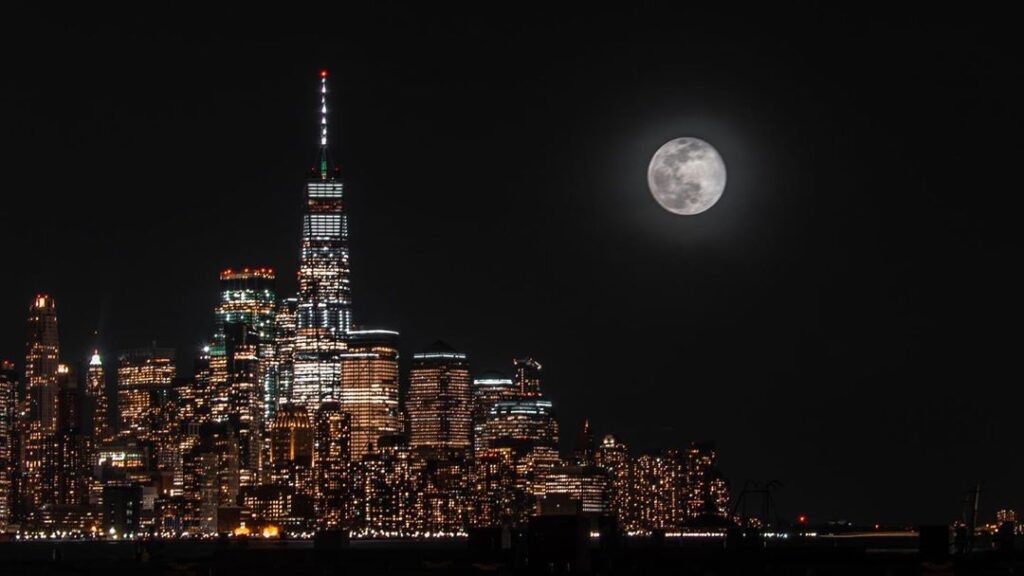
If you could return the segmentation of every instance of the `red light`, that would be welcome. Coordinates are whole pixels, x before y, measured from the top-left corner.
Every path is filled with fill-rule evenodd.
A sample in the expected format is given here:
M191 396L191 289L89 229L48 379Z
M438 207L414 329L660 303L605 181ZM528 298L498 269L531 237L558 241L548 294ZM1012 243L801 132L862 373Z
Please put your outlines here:
M798 522L801 524L805 524L807 521L807 517L804 515L800 515L798 518Z
M880 525L876 523L874 526L875 531L880 529Z
M321 70L320 74L321 78L326 78L327 76L327 70Z

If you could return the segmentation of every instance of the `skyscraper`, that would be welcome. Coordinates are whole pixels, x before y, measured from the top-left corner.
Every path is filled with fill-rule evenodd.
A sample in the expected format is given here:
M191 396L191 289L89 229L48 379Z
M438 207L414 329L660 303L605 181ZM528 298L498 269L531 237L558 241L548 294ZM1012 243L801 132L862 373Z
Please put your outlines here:
M533 511L534 498L543 494L546 488L543 475L545 471L562 464L558 453L558 426L555 417L552 402L541 395L541 365L535 360L528 358L514 360L515 376L513 391L494 402L488 413L480 435L476 441L478 458L491 453L505 453L514 473L514 493L502 499L510 503L510 509L497 513L515 523L523 523Z
M381 436L390 436L401 433L403 425L399 403L399 372L398 333L386 330L361 330L349 332L348 349L340 355L341 369L341 379L340 399L341 409L351 416L351 451L353 460L360 460L362 456L375 449Z
M409 443L413 450L426 450L434 452L468 452L472 446L472 428L473 402L467 355L455 350L445 343L438 341L424 351L413 356L406 406L409 419Z
M343 199L343 185L331 165L328 153L327 95L327 71L322 71L320 79L320 132L318 164L306 184L302 237L296 336L294 354L294 381L291 401L304 406L313 414L322 402L339 399L340 369L338 355L345 349L345 338L352 325L352 310L347 219Z
M515 383L519 390L519 394L525 397L540 396L540 390L541 374L542 368L541 364L531 357L514 359Z
M94 350L90 358L87 373L86 392L92 400L94 411L93 437L98 442L104 441L113 437L113 428L111 424L110 402L106 385L106 380L101 357L98 350Z
M211 418L219 422L230 421L238 436L240 477L243 486L254 485L258 479L265 432L266 415L270 410L269 405L277 405L276 384L270 369L275 353L274 337L276 304L275 277L273 271L267 268L245 269L238 271L227 269L220 274L221 294L220 301L215 310L216 330L210 350L211 394Z
M646 533L653 531L677 529L681 526L685 510L685 496L683 487L684 465L676 458L668 456L658 456L644 455L635 459L632 464L629 491L629 498L632 502L633 516L625 527L628 531Z
M277 404L289 402L292 397L292 392L294 380L294 349L295 343L298 301L295 297L281 299L278 304L274 324L274 341L275 351L271 369ZM276 410L276 405L272 405L268 402L269 412L267 416L267 421L272 423Z
M223 420L227 413L240 413L245 421L260 421L271 412L278 399L276 383L270 367L276 354L275 341L275 318L277 303L274 271L268 268L246 268L241 270L226 269L220 275L220 301L215 309L216 330L210 352L212 365L220 366L219 357L227 358L222 373L212 373L214 387L212 411L215 419ZM250 357L259 363L246 367L234 355Z
M17 472L15 468L16 462L14 450L16 446L15 437L15 422L18 378L12 363L5 360L0 362L0 532L5 532L12 516L12 501L14 494L14 476Z
M633 522L633 515L630 497L630 488L631 462L628 448L614 436L609 434L604 437L596 450L595 458L597 466L605 470L609 477L610 483L610 508L617 518L620 526L627 529Z
M314 505L316 497L316 486L314 471L316 428L312 419L303 406L284 403L279 406L270 429L270 462L264 469L261 485L247 490L246 500L255 504L254 514L266 521L293 527L310 527L314 518Z
M29 309L25 378L26 387L29 399L29 416L45 433L55 431L57 415L55 401L58 389L57 376L59 357L59 342L55 301L47 295L41 293L35 299Z
M339 402L325 402L320 407L315 417L315 453L316 519L321 529L336 530L346 527L346 522L352 518L351 503L352 491L350 479L351 445L351 417L342 410Z
M685 456L686 483L687 495L685 509L686 516L689 520L705 523L715 518L724 519L728 517L730 498L728 484L718 468L716 448L714 442L692 442Z
M474 444L474 451L478 452L481 448L480 442L484 435L484 426L491 409L496 402L504 398L509 398L517 390L512 379L500 373L490 371L473 380L473 391L474 405L473 412Z
M310 469L313 465L314 453L315 430L309 415L304 407L296 405L282 404L279 409L271 428L271 463L276 466L280 465L295 464Z
M584 420L576 440L576 447L573 454L573 463L580 466L592 466L596 464L596 456L595 452L596 448L595 437L592 431L588 420Z
M53 466L49 466L54 476L46 482L55 488L52 499L53 503L68 506L85 505L88 499L89 457L92 439L86 434L86 429L92 426L87 422L82 392L79 387L76 375L66 366L60 364L58 372L59 390L57 431L55 441L51 444L56 450Z
M600 515L606 513L610 507L609 500L609 481L607 473L601 468L591 465L571 465L553 467L544 471L541 489L545 497L558 496L577 503L579 513L591 515Z
M49 295L41 294L36 296L29 310L25 378L25 393L19 425L19 438L22 454L20 460L19 487L19 505L25 512L35 510L43 503L46 486L45 458L47 446L56 430L57 408L59 345L55 302Z
M122 353L119 360L117 380L117 394L121 425L120 432L132 434L141 439L149 439L148 418L161 389L170 389L176 374L174 349L153 347L130 350Z

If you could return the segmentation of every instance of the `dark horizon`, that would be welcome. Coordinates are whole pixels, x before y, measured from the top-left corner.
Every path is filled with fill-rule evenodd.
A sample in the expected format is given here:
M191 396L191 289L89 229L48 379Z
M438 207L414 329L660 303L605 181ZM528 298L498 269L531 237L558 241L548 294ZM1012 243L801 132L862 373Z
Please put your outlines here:
M52 27L31 16L0 42L15 57L2 81L5 209L0 214L8 273L0 291L0 356L23 364L26 313L35 293L49 293L57 302L63 362L84 366L98 330L105 360L152 341L178 349L179 368L189 369L192 352L212 335L219 272L225 268L272 266L281 297L295 294L304 178L316 159L316 88L319 69L332 74L332 157L341 170L350 225L355 322L400 331L403 363L439 337L468 354L473 372L511 371L512 357L532 355L545 367L544 392L554 401L565 451L572 447L579 422L588 417L598 434L615 433L636 454L716 439L722 469L737 492L747 479L783 481L776 500L785 516L906 524L951 522L960 516L962 493L983 480L982 520L1001 508L1024 509L1024 469L1016 442L1021 392L1002 375L1014 373L1012 347L998 327L1015 319L1010 187L1021 145L1011 129L1019 120L1019 57L1002 32L968 18L849 15L775 15L759 21L735 22L632 10L619 14L481 14L399 10L348 14L335 29L304 33L182 32L170 25L105 31L81 22ZM702 215L679 218L659 208L646 187L646 164L663 141L698 135L723 153L730 178L721 202Z

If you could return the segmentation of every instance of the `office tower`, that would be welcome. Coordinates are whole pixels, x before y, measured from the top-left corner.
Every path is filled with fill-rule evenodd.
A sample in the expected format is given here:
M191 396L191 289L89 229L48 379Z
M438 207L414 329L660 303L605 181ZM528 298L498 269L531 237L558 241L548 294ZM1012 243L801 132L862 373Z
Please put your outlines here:
M271 461L272 465L296 464L308 468L312 467L314 457L315 431L309 415L304 406L285 404L281 404L270 431L271 439Z
M316 430L312 418L303 405L280 404L270 430L270 462L264 475L265 479L264 484L280 486L287 486L292 489L277 496L290 498L289 507L286 515L290 518L303 515L307 520L313 517L314 500L316 489L314 474Z
M25 373L25 382L30 404L29 417L46 433L52 432L56 427L57 415L55 401L58 388L57 373L59 358L59 347L56 309L54 300L46 294L38 295L29 310L27 347Z
M44 460L56 429L57 415L58 368L59 348L55 301L46 294L37 295L29 309L26 352L25 391L19 418L19 441L21 445L20 469L18 481L19 509L27 513L38 509L44 502L44 493L53 489L46 484Z
M142 515L142 486L116 485L104 487L102 499L103 503L102 524L102 529L105 534L120 537L137 533L140 529L139 521Z
M515 448L522 452L529 452L539 448L543 448L557 451L558 435L558 428L551 401L541 398L499 400L492 407L479 442L483 449L504 448Z
M242 493L243 505L250 509L255 521L295 530L306 530L313 527L315 482L313 477L315 454L315 430L314 425L305 407L283 403L278 406L268 431L270 448L268 464L264 468L260 485L245 488Z
M186 412L191 413L191 421L199 424L212 421L212 410L211 410L213 391L211 359L210 354L212 348L208 345L201 346L193 360L193 375L190 382L191 386L188 390L180 390L180 394L183 404L187 404Z
M20 472L16 469L17 461L15 450L18 445L15 438L16 432L15 422L18 380L13 363L3 360L0 364L0 533L5 532L12 518L13 506L13 501L16 495L15 488L15 476Z
M343 411L339 402L324 402L315 415L315 448L316 518L320 529L329 530L337 530L345 527L353 515L350 508L351 500L350 472L351 450L351 417Z
M526 357L527 358L514 359L515 384L518 389L520 395L528 397L537 396L541 394L540 389L542 366L534 358Z
M87 370L86 387L86 394L90 397L93 408L93 416L94 420L92 434L94 441L99 442L111 439L114 435L114 431L112 423L109 396L106 384L106 379L101 357L98 350L94 350L90 358Z
M275 380L276 400L278 405L289 401L292 396L292 392L294 380L294 349L295 343L298 302L297 298L286 298L279 301L275 315L274 336L275 355L272 365L273 376ZM267 421L272 423L276 406L271 406Z
M679 529L684 519L685 508L684 477L685 471L683 463L674 457L644 455L635 459L632 465L631 482L628 493L633 505L633 514L632 523L625 526L629 532L649 533L653 531Z
M544 492L543 471L562 464L558 452L558 427L552 403L541 395L541 365L535 360L527 358L514 360L515 377L512 391L493 403L484 423L480 436L476 439L477 457L497 451L506 454L514 473L514 489L512 494L502 500L511 502L511 508L502 513L514 524L523 524L534 511L535 498Z
M574 503L577 512L588 515L602 515L610 511L610 498L609 479L607 473L601 468L591 465L569 465L567 466L556 466L545 470L542 475L542 483L541 494L542 498L550 498L554 497Z
M374 451L364 454L354 468L353 481L354 489L354 515L353 524L359 534L371 536L411 536L419 533L422 504L422 493L419 481L420 475L413 465L413 460L406 440L401 436L382 436L378 441Z
M691 442L685 456L685 464L686 474L685 483L687 494L685 513L688 520L707 521L713 518L728 518L730 497L728 484L718 468L716 448L714 442Z
M426 350L413 356L406 405L409 418L409 443L413 450L437 453L468 452L472 445L472 424L473 402L467 356L439 340Z
M258 480L265 429L265 418L270 405L277 405L276 384L270 369L276 352L274 338L276 303L275 278L274 272L266 267L238 270L226 269L220 275L220 300L215 309L215 333L210 349L211 418L218 422L229 422L235 427L240 447L240 473L243 486L254 485Z
M595 437L592 431L588 420L584 420L576 439L576 446L573 456L573 463L580 466L592 466L596 464L596 451Z
M352 460L358 461L362 456L375 450L379 437L396 435L404 431L399 402L399 373L398 332L384 330L361 330L349 332L348 350L340 354L341 378L340 402L342 411L350 415Z
M240 493L239 451L238 440L233 428L227 422L211 422L200 425L192 424L186 434L188 440L182 443L190 447L183 457L183 495L186 507L186 532L193 534L209 534L216 533L221 522L222 512L228 511L237 505Z
M494 404L500 399L507 398L519 389L515 387L513 380L498 372L490 371L473 380L473 391L474 405L473 410L474 452L478 452L482 447L479 443L484 434L483 430L489 413Z
M631 465L628 447L611 434L604 437L596 450L595 457L596 465L605 470L609 478L609 506L611 511L618 519L619 526L625 529L634 523L630 500L630 491Z
M297 322L294 355L294 379L291 402L305 406L312 414L323 401L339 400L340 372L338 354L344 351L346 334L352 328L352 311L347 218L343 200L343 185L330 163L328 152L327 95L327 74L325 70L320 77L320 131L318 165L306 183L300 265Z
M144 440L149 438L150 433L148 419L155 404L154 399L159 397L161 389L170 389L176 374L174 349L153 347L124 351L119 358L117 377L117 390L118 408L120 412L120 433L133 435Z
M414 457L413 464L415 468L421 499L417 504L417 529L427 534L448 536L464 534L469 526L472 461L464 450L442 457Z
M54 445L56 449L51 470L53 477L47 479L46 484L53 487L52 503L65 506L80 506L88 503L89 457L92 447L92 438L85 433L92 423L86 421L85 401L76 376L66 365L60 365L58 369L58 421Z
M472 467L469 522L472 527L483 528L498 527L512 523L515 500L516 475L510 450L484 450L476 452Z
M215 309L215 334L210 350L213 388L211 411L215 420L222 421L230 414L238 414L244 424L262 422L278 401L277 386L271 367L276 356L275 335L276 326L275 319L277 304L274 272L269 267L238 270L226 269L220 275L220 300Z

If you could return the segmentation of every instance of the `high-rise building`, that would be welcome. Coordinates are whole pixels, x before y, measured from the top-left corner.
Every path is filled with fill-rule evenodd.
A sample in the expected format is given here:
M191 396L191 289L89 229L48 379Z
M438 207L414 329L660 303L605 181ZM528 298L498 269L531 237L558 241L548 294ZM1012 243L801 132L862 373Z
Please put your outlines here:
M53 465L48 467L53 474L53 478L47 480L46 484L54 488L52 503L65 506L80 506L88 503L89 465L92 438L86 434L86 429L91 427L91 422L86 421L85 401L76 376L66 365L60 365L58 371L59 390L58 395L58 421L55 440L52 444L56 450L53 460Z
M511 450L482 450L475 453L471 480L470 511L470 525L474 527L487 528L499 527L513 522L513 515L516 508L516 479Z
M477 457L496 451L505 452L514 474L513 493L501 499L510 503L511 508L499 513L515 524L523 524L534 511L534 503L537 496L543 495L545 488L543 473L547 470L562 464L558 452L559 430L552 403L541 395L541 365L533 359L521 359L514 362L516 376L512 392L495 401L490 408L480 434L476 440Z
M730 498L728 484L718 468L716 448L714 442L692 442L685 456L686 478L685 482L687 494L685 509L686 518L692 521L706 522L715 518L728 519Z
M275 276L272 270L264 268L237 270L226 269L220 275L221 293L220 300L215 310L216 328L210 352L211 416L214 421L231 423L237 433L240 451L240 475L242 486L255 485L258 480L265 433L265 418L270 409L268 404L276 405L278 400L271 367L276 352L274 338L276 303Z
M150 433L148 421L151 409L155 406L161 391L172 388L172 382L176 374L174 349L153 347L125 351L120 355L117 377L117 395L121 426L120 433L132 434L141 439L148 439Z
M483 449L504 448L520 448L527 453L539 446L557 451L558 429L552 402L542 398L525 398L519 399L498 400L492 407L479 442Z
M220 357L225 359L223 369L211 374L214 386L212 412L215 420L224 420L228 414L238 414L244 423L264 421L278 402L277 384L271 369L276 355L275 318L277 303L274 271L268 268L245 269L241 270L226 269L220 275L220 301L215 309L215 336L210 350L212 366L221 367Z
M109 396L106 383L106 379L101 357L98 350L94 350L90 358L87 371L86 392L91 399L94 409L93 438L98 442L108 440L114 436L114 431L112 423Z
M353 515L350 508L352 491L350 483L351 439L351 417L343 411L339 402L324 402L315 415L315 465L314 469L316 489L316 518L320 529L335 530L345 527Z
M297 298L286 298L279 301L275 315L274 338L275 352L271 367L277 404L288 402L292 395L294 379L294 349L295 343L298 302ZM277 405L271 405L267 420L272 423Z
M243 502L251 509L255 519L294 530L310 529L314 518L315 484L314 478L315 438L316 429L304 406L282 403L278 407L269 431L270 447L268 464L264 468L260 485L248 488L243 492Z
M282 404L279 408L271 429L271 461L272 465L296 464L310 469L313 465L314 453L315 429L307 411L304 406L286 404Z
M529 357L524 358L514 359L515 383L519 390L519 394L526 397L539 396L541 393L540 389L542 365L534 359Z
M555 496L565 498L576 503L578 512L589 515L602 515L610 511L610 502L609 479L606 472L601 468L590 465L570 465L553 467L544 471L542 475L542 497L550 497Z
M402 433L403 425L399 402L399 371L398 332L384 330L350 331L347 351L340 354L341 377L340 401L341 409L351 416L351 458L358 461L364 455L375 450L380 437Z
M439 340L424 351L414 355L410 372L410 383L405 405L409 419L409 443L413 450L441 453L456 452L468 453L472 446L472 433L473 401L467 356Z
M41 294L36 297L29 309L25 378L25 382L30 404L29 416L44 432L52 432L56 427L56 397L58 389L57 374L59 359L59 344L56 307L53 299L47 295Z
M294 355L294 379L291 402L305 406L312 414L324 401L339 400L340 374L339 354L344 351L346 335L352 326L352 310L347 218L343 198L343 184L330 164L328 152L327 95L327 71L322 71L320 81L320 137L318 164L306 184L300 264L297 321Z
M437 458L435 453L427 458L415 457L413 461L417 478L420 498L416 505L417 529L422 532L435 535L452 535L463 534L468 529L470 513L471 461L466 450L459 450Z
M55 301L46 294L37 295L29 309L25 377L25 396L22 400L19 419L20 467L18 482L19 509L25 512L37 510L44 502L49 488L46 476L46 454L56 432L57 408L59 347Z
M185 531L191 534L208 534L218 532L221 510L237 506L241 489L239 475L239 451L237 438L232 427L227 422L209 422L202 425L193 424L187 433L189 450L183 457L184 469L183 494L186 506L185 521Z
M677 459L669 456L659 456L643 455L633 461L628 496L632 503L633 519L623 527L630 532L649 533L653 531L674 530L682 525L685 511L684 464Z
M633 517L630 500L630 485L631 463L628 448L614 436L609 434L604 437L596 450L595 457L596 465L605 470L609 478L609 505L611 511L618 519L619 526L625 528L633 524Z
M573 454L573 463L580 466L592 466L596 464L596 451L595 437L592 431L588 420L584 420L576 439L576 447Z
M16 432L15 423L18 380L13 363L3 360L0 364L0 533L5 532L12 518L13 502L15 494L14 487L17 461L15 451L17 444L15 437Z
M474 451L478 453L482 448L480 441L484 435L484 427L489 413L494 404L502 399L511 397L518 389L514 384L513 380L498 372L490 371L473 380L473 391L474 405L473 409Z
M421 532L422 489L419 481L420 475L415 469L407 443L402 436L386 436L379 439L375 451L365 454L354 467L353 483L355 488L354 501L354 525L358 532L372 536L385 536L412 535Z

